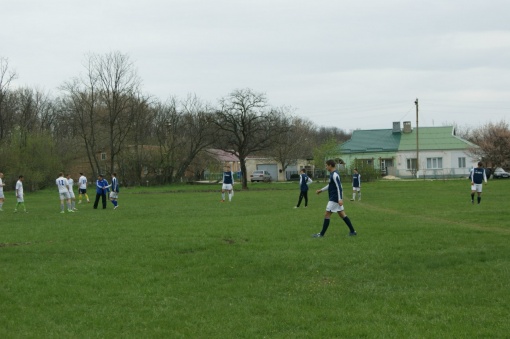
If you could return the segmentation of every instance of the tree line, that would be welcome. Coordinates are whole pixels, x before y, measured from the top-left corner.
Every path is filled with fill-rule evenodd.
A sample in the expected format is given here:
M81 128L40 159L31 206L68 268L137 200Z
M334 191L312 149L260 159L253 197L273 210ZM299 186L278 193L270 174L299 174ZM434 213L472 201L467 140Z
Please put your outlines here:
M325 144L337 144L350 138L349 134L335 127L321 127L295 115L291 107L273 107L264 94L248 89L236 89L219 99L217 104L212 105L191 94L184 98L169 97L165 102L143 92L141 79L128 55L117 52L87 55L83 73L62 83L56 95L31 87L14 88L13 82L18 76L9 66L9 60L0 56L0 170L12 181L19 173L25 176L28 189L38 189L54 183L56 173L67 170L76 159L86 159L88 170L83 170L92 174L117 172L125 183L143 184L148 176L161 185L179 181L191 172L194 177L200 177L205 168L221 169L208 153L209 148L221 149L239 157L242 172L243 188L247 188L246 157L252 155L262 155L273 158L285 169L299 159L312 157L323 150ZM97 155L104 152L109 158L102 162Z

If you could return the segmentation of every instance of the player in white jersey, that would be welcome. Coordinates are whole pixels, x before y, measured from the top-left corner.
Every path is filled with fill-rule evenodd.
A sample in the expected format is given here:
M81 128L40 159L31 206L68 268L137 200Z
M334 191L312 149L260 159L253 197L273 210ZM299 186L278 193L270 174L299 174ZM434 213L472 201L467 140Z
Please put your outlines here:
M25 214L26 212L27 214L26 207L24 201L24 197L23 184L24 176L20 175L16 184L15 189L17 201L16 206L14 211L15 213L18 211L18 207L23 206Z
M78 204L81 204L82 200L82 194L84 195L87 200L87 203L90 203L89 196L88 198L87 191L87 179L84 175L84 174L80 172L80 177L78 181L79 191L79 199Z
M72 179L70 174L67 174L66 179L67 177L68 183L68 188L70 196L72 210L77 211L77 208L75 207L76 203L75 194L73 189L74 185L74 180Z
M66 199L67 203L68 212L74 212L71 207L71 203L69 189L69 185L68 180L64 177L62 172L61 172L56 180L56 184L58 188L59 192L60 200L60 208L61 212L59 213L65 213L64 208L64 202Z
M0 212L3 212L3 204L5 200L3 188L5 185L2 180L4 176L4 175L1 171L0 174Z

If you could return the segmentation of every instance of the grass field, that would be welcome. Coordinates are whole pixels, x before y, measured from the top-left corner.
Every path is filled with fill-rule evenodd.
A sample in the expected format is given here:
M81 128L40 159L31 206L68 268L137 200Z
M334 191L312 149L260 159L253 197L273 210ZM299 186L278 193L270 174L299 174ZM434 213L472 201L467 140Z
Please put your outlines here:
M299 193L297 183L252 184L249 191L236 191L233 202L220 203L220 185L122 189L118 209L93 210L91 204L78 205L78 213L59 214L58 190L27 193L25 197L28 213L12 213L15 201L13 192L6 192L7 200L0 215L0 338L303 338L508 338L510 331L510 235L509 204L510 180L492 180L485 186L481 205L471 205L467 180L446 181L400 181L367 183L363 185L363 201L345 201L346 211L358 233L358 237L348 237L348 227L334 214L328 233L320 239L310 237L321 229L327 194L318 196L310 192L309 208L294 209ZM312 192L323 183L312 183ZM346 183L347 198L352 193Z

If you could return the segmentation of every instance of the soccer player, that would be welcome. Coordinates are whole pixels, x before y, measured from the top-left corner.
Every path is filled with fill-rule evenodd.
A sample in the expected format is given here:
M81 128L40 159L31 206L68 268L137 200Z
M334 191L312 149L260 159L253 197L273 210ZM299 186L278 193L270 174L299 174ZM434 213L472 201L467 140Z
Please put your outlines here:
M361 193L360 189L361 185L361 176L359 173L357 168L355 168L354 171L353 175L352 180L353 193L351 201L355 201L356 197L356 193L358 193L359 201L361 200Z
M72 179L70 174L67 174L66 177L68 181L68 188L70 196L72 210L77 211L76 204L76 202L74 190L74 180Z
M23 183L24 177L23 175L19 175L19 177L15 187L15 191L17 200L16 206L14 211L15 213L18 211L18 207L21 206L24 208L24 212L27 213L26 207L24 202L24 198Z
M221 194L222 192L222 198L221 202L225 202L225 191L228 191L229 202L232 200L233 192L234 179L233 174L229 165L226 165L224 169L222 181L222 189Z
M56 184L58 188L60 199L60 210L62 214L65 213L64 206L64 201L68 202L67 203L67 208L68 212L74 212L72 209L71 205L71 201L69 189L69 185L68 181L64 176L62 172L61 172L56 180Z
M118 202L117 202L119 191L119 187L118 180L116 177L117 174L114 172L112 175L112 182L110 186L111 188L110 196L110 200L114 206L114 210L118 208Z
M99 174L96 183L96 197L93 208L97 209L100 197L102 199L102 203L103 209L106 209L106 204L107 206L106 199L106 195L109 186L107 180L105 179L104 178L102 174Z
M474 203L474 199L475 193L476 191L478 196L477 199L477 203L480 204L481 200L482 188L483 180L487 184L486 170L483 168L483 164L482 162L478 162L478 167L473 169L470 176L471 180L471 201L473 205Z
M300 189L300 193L297 206L293 207L295 208L299 208L303 198L305 199L305 208L307 207L308 203L308 189L309 189L308 185L313 182L307 175L305 170L304 168L300 170L300 183L299 181Z
M325 234L329 226L330 220L331 215L336 212L343 220L349 228L350 231L349 236L356 236L357 234L353 227L352 223L345 213L344 210L342 193L343 191L339 175L335 168L336 164L334 160L328 160L326 163L326 168L330 173L330 177L329 184L323 188L316 191L317 195L325 191L329 191L329 200L326 209L325 217L324 218L323 227L321 232L313 235L313 237L324 237Z
M5 198L3 188L5 185L2 180L4 176L4 175L1 171L0 173L0 212L3 212L3 204L5 200Z
M79 200L78 204L81 204L82 200L82 194L85 195L86 200L87 198L87 203L90 203L89 196L88 198L87 191L87 179L84 175L84 174L80 172L80 177L78 182L79 188Z

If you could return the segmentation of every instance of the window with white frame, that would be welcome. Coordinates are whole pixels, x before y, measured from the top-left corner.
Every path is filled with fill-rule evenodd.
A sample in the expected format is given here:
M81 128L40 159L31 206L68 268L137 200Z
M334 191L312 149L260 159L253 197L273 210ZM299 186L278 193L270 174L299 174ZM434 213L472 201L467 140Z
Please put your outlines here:
M436 158L427 158L427 169L442 169L443 167L442 162L442 158L438 157Z
M466 168L466 158L464 157L459 157L458 160L458 167L461 168Z
M415 170L416 168L416 160L418 159L414 158L409 158L411 159L407 159L407 169L410 170Z
M101 160L106 160L107 159L106 154L107 153L103 152L101 154Z

